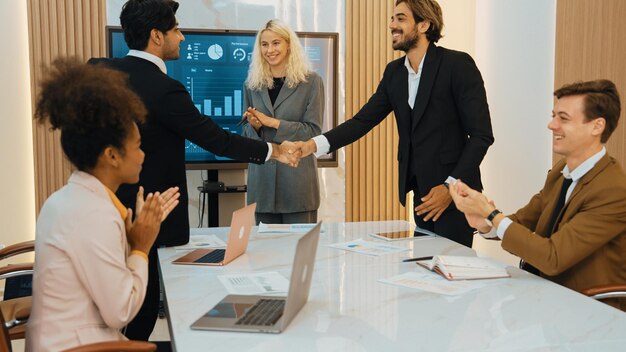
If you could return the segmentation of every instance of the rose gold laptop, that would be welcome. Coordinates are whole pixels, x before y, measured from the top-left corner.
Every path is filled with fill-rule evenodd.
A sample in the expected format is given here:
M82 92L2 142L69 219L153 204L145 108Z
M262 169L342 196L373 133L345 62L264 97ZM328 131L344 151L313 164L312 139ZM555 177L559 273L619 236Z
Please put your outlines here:
M174 264L199 265L220 266L225 265L232 261L241 255L246 251L249 240L251 229L255 224L255 214L256 202L234 212L232 218L228 241L226 249L216 249L206 248L194 250L173 261Z
M296 247L287 297L283 297L256 295L252 296L238 295L229 295L225 297L215 306L191 325L191 329L204 330L237 331L248 332L280 333L285 330L288 325L306 303L308 299L312 278L321 225L321 221L299 240Z

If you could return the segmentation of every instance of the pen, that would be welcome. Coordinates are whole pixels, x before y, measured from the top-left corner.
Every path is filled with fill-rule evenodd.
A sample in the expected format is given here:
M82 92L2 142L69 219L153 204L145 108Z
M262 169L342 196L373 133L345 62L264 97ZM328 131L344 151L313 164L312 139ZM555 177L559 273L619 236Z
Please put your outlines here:
M430 260L434 257L432 256L424 256L426 257L409 258L402 260L402 262L409 262L425 260Z

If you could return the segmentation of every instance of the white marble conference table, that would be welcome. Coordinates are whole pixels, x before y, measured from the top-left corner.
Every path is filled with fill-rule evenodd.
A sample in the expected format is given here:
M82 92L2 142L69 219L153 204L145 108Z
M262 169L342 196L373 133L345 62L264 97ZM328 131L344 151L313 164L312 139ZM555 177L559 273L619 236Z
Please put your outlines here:
M423 270L413 263L402 263L401 259L438 254L475 255L474 251L441 237L390 242L394 245L409 247L409 251L377 257L363 255L331 248L326 245L360 238L369 239L368 233L410 229L405 221L324 224L319 244L309 301L282 334L201 331L191 330L190 325L228 294L216 275L275 271L289 278L296 242L300 234L257 234L254 227L247 252L224 267L173 265L170 260L185 253L171 248L159 249L161 276L163 281L170 332L174 349L180 352L209 351L524 351L626 351L626 314L616 309L513 267L507 268L512 278L495 280L485 287L457 296L449 296L387 285L377 281L410 271ZM192 234L215 234L226 240L228 228L192 229Z

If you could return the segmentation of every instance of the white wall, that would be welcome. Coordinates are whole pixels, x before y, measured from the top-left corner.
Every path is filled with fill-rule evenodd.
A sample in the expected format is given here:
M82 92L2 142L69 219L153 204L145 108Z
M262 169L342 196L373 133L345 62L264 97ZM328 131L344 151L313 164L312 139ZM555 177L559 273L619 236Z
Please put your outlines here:
M3 40L3 52L0 56L0 75L3 83L0 87L0 119L2 128L0 128L0 164L2 168L0 175L0 243L6 245L34 239L35 223L35 205L32 126L29 51L27 12L27 3L23 1L0 1L0 32L5 33Z
M527 203L531 196L541 190L547 172L551 166L551 134L547 128L553 104L554 64L556 13L556 0L476 0L475 59L483 75L489 103L495 140L482 165L485 194L494 200L497 206L505 213L511 213ZM486 251L493 257L502 252L499 242L477 240L474 246L478 251ZM499 258L517 262L511 257L502 254Z
M556 5L554 0L439 0L444 16L444 36L438 44L452 49L464 51L472 55L484 79L492 121L495 142L489 150L481 166L484 191L506 213L510 213L525 205L532 195L541 189L547 171L551 166L551 138L547 128L553 101L552 96L554 76L554 53ZM477 236L474 241L474 247L480 255L492 256L516 265L519 260L501 249L500 242L484 240Z

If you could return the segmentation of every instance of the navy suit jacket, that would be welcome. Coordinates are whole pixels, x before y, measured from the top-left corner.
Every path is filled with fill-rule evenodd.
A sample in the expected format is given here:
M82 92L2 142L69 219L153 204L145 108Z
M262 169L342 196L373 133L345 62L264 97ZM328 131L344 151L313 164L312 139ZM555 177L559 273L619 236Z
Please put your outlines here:
M127 74L129 85L142 100L148 111L147 121L139 126L142 140L141 147L145 153L145 159L140 176L140 183L133 185L122 185L116 193L126 207L134 208L136 195L139 185L143 186L146 192L165 191L168 187L178 186L180 190L180 203L162 224L155 244L168 246L186 244L189 239L188 200L185 161L185 138L203 148L216 154L251 163L263 163L268 153L268 145L264 142L250 139L226 132L209 117L201 114L194 105L189 93L180 82L166 75L152 62L138 57L128 56L120 59L90 59L89 64L103 64Z
M353 118L324 134L328 140L332 151L351 143L363 136L382 121L390 112L394 112L399 133L398 159L399 163L399 199L404 206L406 195L410 190L410 162L414 162L417 190L420 196L424 196L435 186L440 185L450 176L461 179L474 189L482 189L479 166L488 148L494 142L484 84L481 75L472 58L466 53L451 50L430 44L425 57L416 100L412 110L408 103L408 71L404 64L405 56L388 64L376 91L370 99Z

